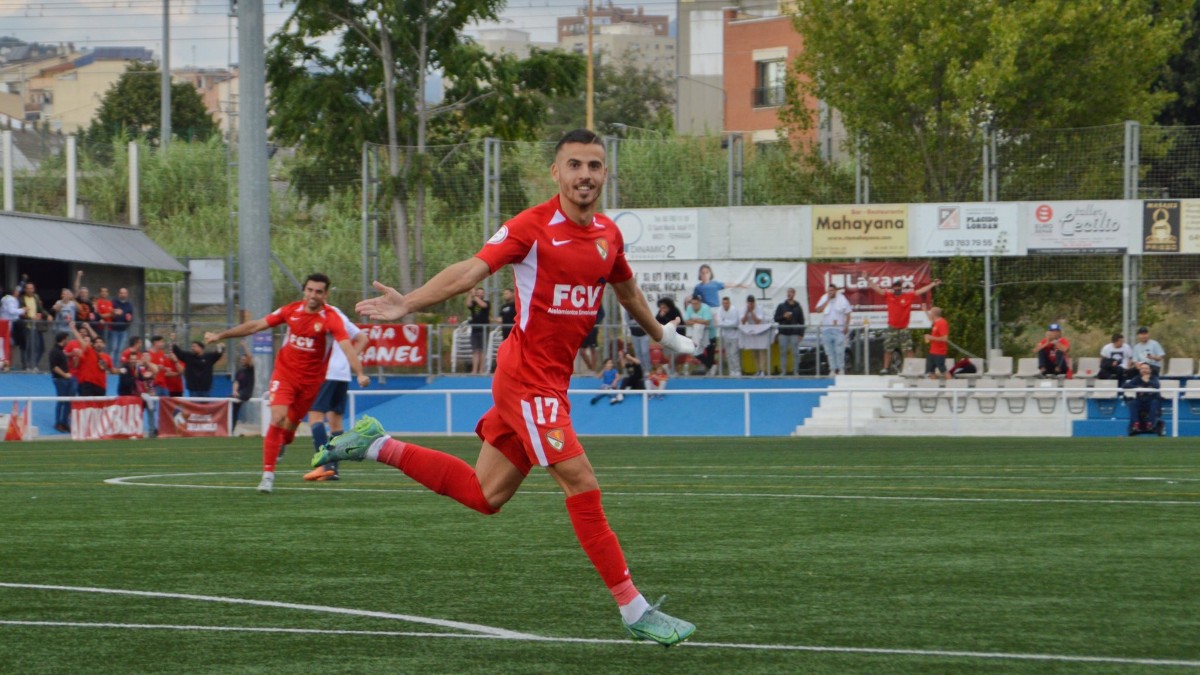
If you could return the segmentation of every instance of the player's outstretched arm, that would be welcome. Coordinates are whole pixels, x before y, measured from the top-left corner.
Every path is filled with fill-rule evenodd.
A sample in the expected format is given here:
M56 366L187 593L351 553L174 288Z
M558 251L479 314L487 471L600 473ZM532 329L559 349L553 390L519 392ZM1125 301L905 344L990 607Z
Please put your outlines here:
M634 279L630 279L612 284L618 300L621 304L647 333L651 337L667 348L677 352L686 353L694 350L694 343L688 338L677 333L673 328L679 323L678 318L665 326L659 324Z
M261 318L248 321L220 332L205 332L204 337L205 343L209 344L229 338L242 337L268 329L270 326L265 319Z
M425 284L406 295L377 281L372 285L383 294L360 302L355 307L356 312L368 318L378 320L398 320L409 314L470 290L490 275L488 264L475 256L448 266L432 278Z
M364 388L368 386L370 382L370 378L364 373L358 354L358 350L350 339L346 339L337 341L338 346L342 350L355 374L359 385ZM365 331L358 336L366 336Z

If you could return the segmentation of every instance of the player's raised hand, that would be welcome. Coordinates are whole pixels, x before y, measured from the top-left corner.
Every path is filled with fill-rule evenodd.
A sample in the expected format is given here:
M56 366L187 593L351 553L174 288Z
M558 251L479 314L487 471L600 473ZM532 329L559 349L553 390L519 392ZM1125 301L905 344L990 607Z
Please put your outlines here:
M408 312L404 296L394 288L387 286L375 280L372 285L383 294L382 295L364 300L356 304L355 311L359 314L370 319L381 320L397 320L403 318Z

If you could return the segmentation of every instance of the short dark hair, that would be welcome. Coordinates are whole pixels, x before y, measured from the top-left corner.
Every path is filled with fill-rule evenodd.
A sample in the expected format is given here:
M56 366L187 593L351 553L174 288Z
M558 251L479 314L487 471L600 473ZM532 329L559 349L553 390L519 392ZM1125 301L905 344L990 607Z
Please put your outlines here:
M1118 341L1116 340L1124 339L1124 335L1120 333L1114 333L1111 338L1113 342Z
M206 346L204 342L199 340L192 341L192 345L198 346L203 350L204 350Z
M60 332L55 333L55 343L60 344L66 340L71 335L67 332Z
M152 344L156 342L164 341L164 337L160 335L152 335L149 339L149 340Z
M305 279L302 288L307 285L307 283L311 281L316 282L323 283L327 292L331 285L330 277L322 273L315 273L315 272L308 275Z
M1137 333L1140 334L1147 334L1149 333L1149 329L1147 327L1143 326L1138 329Z
M141 342L142 338L138 336L131 336L128 340L128 346L133 347L137 345Z
M603 145L603 139L593 131L585 128L578 128L566 133L558 142L555 147L555 155L559 152L564 145L572 143Z

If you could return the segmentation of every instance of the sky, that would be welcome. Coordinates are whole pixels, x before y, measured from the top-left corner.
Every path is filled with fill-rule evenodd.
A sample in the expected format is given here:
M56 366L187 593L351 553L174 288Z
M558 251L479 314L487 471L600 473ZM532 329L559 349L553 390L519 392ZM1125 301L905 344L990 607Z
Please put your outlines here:
M25 42L53 43L73 42L77 48L111 46L141 46L151 49L157 57L161 52L163 0L0 0L0 36L13 36ZM171 22L171 67L223 67L237 61L237 25L229 16L229 0L169 0ZM502 13L501 21L483 27L505 27L529 32L534 42L555 42L556 17L575 14L587 0L514 0ZM276 0L264 0L264 20L268 35L282 25L289 13L289 6ZM641 3L616 3L625 7L644 6L646 13L675 16L675 0L649 0Z

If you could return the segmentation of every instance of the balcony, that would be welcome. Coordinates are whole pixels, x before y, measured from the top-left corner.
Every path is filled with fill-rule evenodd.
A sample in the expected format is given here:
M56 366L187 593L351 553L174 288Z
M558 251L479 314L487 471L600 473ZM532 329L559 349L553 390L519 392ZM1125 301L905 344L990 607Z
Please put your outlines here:
M785 87L781 85L777 86L763 87L755 88L751 90L752 98L752 105L754 108L775 107L783 105L785 101Z

